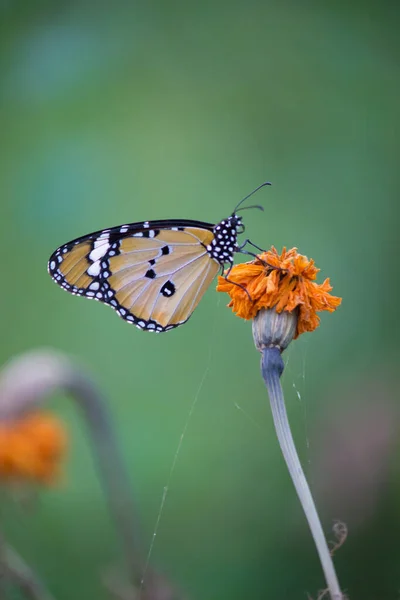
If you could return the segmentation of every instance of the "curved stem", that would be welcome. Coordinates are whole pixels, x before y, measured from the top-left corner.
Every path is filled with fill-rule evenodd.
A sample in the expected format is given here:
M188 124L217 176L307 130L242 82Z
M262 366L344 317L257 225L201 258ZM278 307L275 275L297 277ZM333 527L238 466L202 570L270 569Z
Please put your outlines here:
M133 504L129 482L108 411L106 402L98 388L86 374L79 369L64 354L53 351L40 351L36 350L25 354L11 361L0 373L0 420L13 420L25 412L34 410L43 404L46 399L55 392L62 390L70 394L82 410L92 442L93 453L96 461L107 500L119 534L122 539L129 570L134 576L136 583L141 582L143 566L138 538L139 524Z
M283 371L283 362L278 348L264 348L262 353L261 370L269 395L272 413L277 435L283 455L310 528L317 550L332 600L343 600L344 596L341 591L331 556L318 515L313 498L298 457L291 432L285 405L282 387L280 381L280 377Z
M84 415L91 438L94 454L108 502L111 514L123 543L129 571L133 570L135 582L140 582L142 575L142 562L138 539L139 523L133 504L127 473L123 462L106 403L102 397L100 391L87 376L75 369L73 376L65 382L64 389L77 401Z
M19 587L26 597L32 600L54 600L54 598L34 572L10 546L1 537L0 542L0 571L2 571L5 577L9 579Z

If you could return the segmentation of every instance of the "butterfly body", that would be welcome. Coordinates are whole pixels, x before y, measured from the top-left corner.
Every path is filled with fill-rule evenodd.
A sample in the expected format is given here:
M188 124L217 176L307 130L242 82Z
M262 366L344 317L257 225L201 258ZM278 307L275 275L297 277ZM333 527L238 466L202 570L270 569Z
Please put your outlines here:
M161 332L170 330L186 322L193 312L201 298L219 270L227 265L232 266L235 253L239 251L237 236L244 231L241 216L233 214L216 225L200 221L186 220L168 220L133 223L99 231L72 241L58 248L49 259L48 270L54 281L67 292L100 301L111 306L122 318L143 330Z

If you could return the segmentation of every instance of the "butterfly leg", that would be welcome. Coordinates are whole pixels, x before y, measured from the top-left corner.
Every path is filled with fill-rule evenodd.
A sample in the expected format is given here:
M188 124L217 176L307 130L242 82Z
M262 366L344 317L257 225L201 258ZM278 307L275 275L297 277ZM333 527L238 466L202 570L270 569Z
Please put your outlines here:
M224 276L224 268L222 265L222 270L221 275L223 275L226 281L241 288L247 295L250 301L252 301L252 299L248 291L244 286L229 279L228 277L233 267L233 263L230 263L229 269L228 270L226 274Z
M246 255L251 256L259 260L264 266L268 266L268 263L259 257L259 255L253 253L246 250L238 250L239 253ZM271 264L270 266L272 266Z
M233 267L233 263L231 261L229 264L229 268L225 276L224 273L224 267L222 264L221 269L221 275L224 276L225 280L228 277Z
M238 250L240 251L248 244L250 245L261 252L266 252L266 250L259 247L252 242L248 239L246 239L239 247L238 245Z
M257 255L253 253L242 249L248 244L261 252L265 252L265 250L264 250L253 243L248 239L247 239L239 246L238 247L238 252L251 256L258 259L263 265L272 269L277 270L283 272L287 272L287 269L286 269L273 265L262 259Z
M239 253L254 257L255 258L260 261L263 265L263 266L268 267L275 270L281 271L285 271L287 270L280 267L275 266L263 260L260 256L248 251L244 250L238 250Z
M237 245L237 252L251 256L258 259L259 260L266 266L274 267L270 264L263 260L257 255L244 249L247 244L251 245L253 247L261 252L265 252L265 250L257 246L248 239L246 239L241 245Z

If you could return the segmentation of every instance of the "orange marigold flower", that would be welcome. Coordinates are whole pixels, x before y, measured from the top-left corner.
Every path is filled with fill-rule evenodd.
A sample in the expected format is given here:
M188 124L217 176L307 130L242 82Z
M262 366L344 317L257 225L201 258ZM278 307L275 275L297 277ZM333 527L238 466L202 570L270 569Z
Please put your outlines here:
M261 308L274 308L279 313L285 311L291 312L298 308L298 319L295 337L307 331L312 331L318 327L320 320L316 312L324 310L332 312L341 304L341 298L330 295L332 288L328 278L321 285L315 282L316 276L319 271L315 266L314 261L298 253L296 247L288 251L284 247L280 256L273 246L270 251L261 254L253 261L236 265L232 269L229 275L229 282L221 275L218 280L217 291L227 292L232 299L228 305L240 317L247 320L254 318Z
M60 422L54 416L41 412L25 415L14 421L5 421L0 423L0 480L13 481L27 481L50 485L56 480L59 473L60 462L66 447L66 434Z

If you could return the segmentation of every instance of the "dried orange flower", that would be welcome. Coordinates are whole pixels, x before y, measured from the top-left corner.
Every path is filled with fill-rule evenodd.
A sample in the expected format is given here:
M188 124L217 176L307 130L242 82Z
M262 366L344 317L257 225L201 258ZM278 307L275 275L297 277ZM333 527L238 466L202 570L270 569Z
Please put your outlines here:
M60 462L66 447L66 434L60 422L54 416L41 412L27 414L16 420L0 422L0 479L8 481L26 481L44 484L52 484L56 479L59 473Z
M235 265L229 275L230 283L221 275L218 280L217 291L226 292L230 295L231 300L228 306L240 317L244 319L253 319L261 308L274 308L279 313L286 311L291 312L298 308L298 318L295 338L307 331L312 331L318 327L320 320L316 312L324 310L332 312L341 304L341 298L332 296L328 293L333 289L328 278L321 285L315 282L316 276L319 270L315 266L314 261L298 253L296 247L288 251L284 247L280 256L273 246L270 251L260 254L258 258L251 262Z

